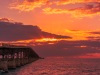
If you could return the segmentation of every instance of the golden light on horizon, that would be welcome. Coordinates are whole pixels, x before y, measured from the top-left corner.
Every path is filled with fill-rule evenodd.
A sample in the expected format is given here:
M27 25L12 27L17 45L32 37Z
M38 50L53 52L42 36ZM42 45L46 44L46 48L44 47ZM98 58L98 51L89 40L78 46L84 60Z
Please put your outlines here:
M59 39L51 38L43 38L41 39L36 39L35 42L49 42L47 41L52 42L59 41Z

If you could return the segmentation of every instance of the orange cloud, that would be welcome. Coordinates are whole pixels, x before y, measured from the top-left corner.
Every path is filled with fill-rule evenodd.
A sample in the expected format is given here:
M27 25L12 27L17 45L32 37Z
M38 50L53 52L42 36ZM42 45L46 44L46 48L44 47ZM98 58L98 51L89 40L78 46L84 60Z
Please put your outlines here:
M49 4L51 3L47 0L25 0L21 3L19 2L18 1L16 5L16 3L11 5L11 7L9 8L13 9L17 9L23 11L31 11L35 9L35 8L39 8L40 7L47 4Z
M88 36L87 38L88 40L99 41L100 39L100 31L92 31L94 32L89 32L90 35L92 35L92 36Z
M75 17L85 17L89 16L90 17L96 15L100 15L100 0L60 0L58 1L54 0L56 1L44 0L24 0L21 2L18 1L13 4L12 3L10 8L12 9L16 9L22 11L31 11L35 9L35 8L39 8L43 6L45 6L43 10L46 14L70 14ZM73 9L71 8L69 9L65 8L67 9L63 8L56 8L58 4L59 5L64 5L73 4L74 5L78 3L81 3L79 4L83 3L81 7L76 7L76 5ZM55 8L51 8L51 7L46 8L46 5L51 5L54 4L55 6ZM92 4L89 3L93 2L92 3Z
M61 5L72 4L79 3L83 3L96 2L100 2L100 0L59 0L61 1L57 1L56 3L57 5Z
M72 37L73 38L68 40L98 40L96 41L100 40L100 31L92 31L92 32L88 30L87 31L85 30L70 30L66 29L65 32L67 35Z
M70 14L75 17L84 17L91 16L89 17L96 15L100 15L100 3L95 3L97 4L90 5L86 5L83 7L71 9L61 9L57 8L59 9L55 8L49 8L51 7L43 9L44 13L49 14Z
M44 13L49 14L59 14L68 13L69 11L65 9L55 9L57 8L54 9L49 7L44 9L43 8Z
M89 31L75 30L70 30L66 29L65 31L67 35L71 35L69 36L74 37L70 40L87 40L87 38L86 37L91 35L88 33Z

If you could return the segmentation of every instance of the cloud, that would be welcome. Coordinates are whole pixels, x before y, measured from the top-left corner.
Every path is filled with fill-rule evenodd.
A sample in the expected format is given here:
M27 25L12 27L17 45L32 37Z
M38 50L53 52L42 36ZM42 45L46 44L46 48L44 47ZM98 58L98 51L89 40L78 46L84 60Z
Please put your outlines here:
M0 21L6 22L13 21L13 19L9 18L0 18Z
M89 40L99 41L100 39L100 31L92 31L88 32L90 34L88 35L92 35L90 36L85 37Z
M72 38L68 36L66 36L58 35L46 32L42 31L38 26L28 25L24 25L23 23L17 22L9 22L8 19L4 18L6 19L0 19L3 20L4 20L4 21L0 21L0 41L10 41L25 40L33 39L46 38L58 38L56 39L61 38ZM5 20L6 20L7 20L6 23Z
M100 55L100 48L99 44L100 46L100 41L91 41L88 40L84 41L61 41L57 42L54 44L45 44L41 45L39 44L38 46L38 44L33 47L37 52L37 54L38 52L40 56L47 56L45 57L52 56L63 56L72 57L81 56L89 54L99 53ZM99 57L100 59L100 56Z
M65 33L73 38L70 40L87 40L87 38L85 37L90 36L89 32L91 31L85 30L72 30L66 29L65 32ZM91 35L92 35L92 34L91 33Z
M90 34L100 34L100 31L96 32L98 31L94 32L90 32Z
M48 41L46 42L35 42L33 41L32 43L32 41L29 43L24 42L27 43L25 44L32 46L30 47L34 47L33 48L39 55L43 57L56 56L64 56L69 57L84 58L82 57L86 58L90 58L88 57L92 58L100 58L100 41L96 40L87 40L81 41L83 40L79 41L74 41L60 40L62 41L58 41L52 42L53 41L49 42ZM91 57L90 56L91 54Z
M43 9L44 13L49 14L70 14L75 17L84 17L98 15L100 14L100 0L58 0L60 1L54 0L55 1L49 0L23 0L22 2L20 1L13 3L10 5L10 9L16 9L22 11L27 11L27 12L35 10L37 8L42 8L39 10ZM68 7L71 3L70 9L63 7L65 8L58 8L61 7L64 5L68 5ZM77 5L78 3L80 7L77 7ZM71 6L76 6L73 8L71 8ZM52 5L54 5L54 8L52 8Z
M64 38L70 38L71 40L71 37L69 36L65 36L52 34L47 32L42 31L42 36L46 36L43 38L55 38L59 39Z
M69 12L68 10L64 9L58 9L54 8L54 9L49 7L47 8L45 8L43 9L44 13L49 14L63 14L64 13L65 14Z
M100 36L91 36L86 38L89 40L98 41L100 41Z
M50 8L52 7L45 8L43 9L44 13L49 14L70 14L75 17L85 17L90 16L90 17L95 15L99 15L100 13L100 3L95 3L97 4L92 4L94 5L90 4L84 5L83 7L79 7L71 9L61 9L57 8L59 9L55 8Z
M11 4L11 8L10 6L11 9L16 9L22 11L31 11L35 9L36 8L38 8L44 5L49 4L51 3L47 0L25 0L22 2L17 2L17 5L16 3L14 4L15 3Z
M72 4L81 3L85 3L96 2L100 2L100 0L60 0L55 3L58 5L63 5Z

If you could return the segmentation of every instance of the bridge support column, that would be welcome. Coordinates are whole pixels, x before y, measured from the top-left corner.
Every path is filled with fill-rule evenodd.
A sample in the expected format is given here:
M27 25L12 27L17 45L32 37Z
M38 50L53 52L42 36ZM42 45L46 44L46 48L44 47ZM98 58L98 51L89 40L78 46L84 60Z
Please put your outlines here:
M4 71L4 72L8 72L8 70L7 59L6 61L4 57L6 56L2 55L2 57L0 61L0 69Z
M14 57L15 56L11 54L10 56L12 57L8 60L8 68L15 69L16 67L16 63Z
M20 52L20 62L22 66L24 65L24 61L22 60L24 60L23 56L23 52L24 51Z
M17 52L16 59L15 58L16 66L19 67L21 66L20 61L20 55L19 54L21 53Z

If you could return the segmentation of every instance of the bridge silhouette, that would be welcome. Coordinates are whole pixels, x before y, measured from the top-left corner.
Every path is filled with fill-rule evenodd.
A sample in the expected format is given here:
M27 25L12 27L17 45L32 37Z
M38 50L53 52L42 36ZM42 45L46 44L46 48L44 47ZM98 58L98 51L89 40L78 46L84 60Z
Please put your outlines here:
M31 47L25 46L1 46L0 49L0 70L2 70L4 72L8 72L9 69L15 69L16 68L27 64L37 60L41 58L39 56Z

